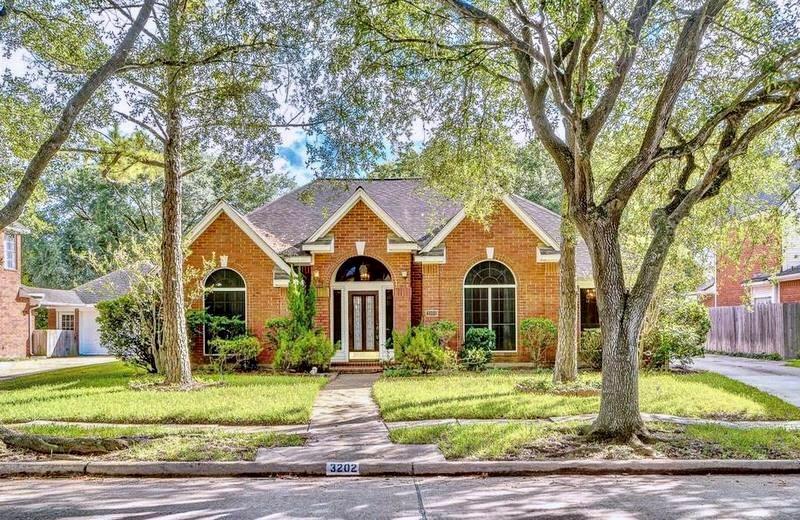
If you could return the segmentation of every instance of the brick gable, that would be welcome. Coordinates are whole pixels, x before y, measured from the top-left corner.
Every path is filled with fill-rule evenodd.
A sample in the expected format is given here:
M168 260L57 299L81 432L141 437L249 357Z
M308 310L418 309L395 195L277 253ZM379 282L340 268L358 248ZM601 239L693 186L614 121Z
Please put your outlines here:
M364 255L374 258L382 262L390 272L394 286L394 326L396 330L405 330L411 323L411 292L412 254L407 252L399 253L388 253L386 240L391 231L375 213L360 200L331 230L335 243L335 251L331 254L315 254L315 264L311 268L315 285L317 289L318 310L317 317L317 325L330 334L330 285L339 267L347 259L357 255L356 242L365 241Z
M202 268L204 259L209 260L215 256L218 262L221 255L228 255L227 267L236 271L243 277L246 285L246 323L248 328L263 341L266 321L271 318L286 315L286 289L273 287L273 269L275 265L272 259L225 214L221 213L192 244L185 264L198 269ZM192 352L192 362L203 363L207 360L203 353L203 337L195 337ZM266 349L258 360L263 363L270 363L274 352ZM202 302L197 302L192 306L198 309L202 308Z
M504 205L500 205L486 226L476 221L465 219L445 238L447 260L445 264L432 264L423 266L422 322L427 323L442 319L454 321L459 325L458 339L454 341L454 347L464 341L463 312L463 281L469 269L479 262L487 259L487 247L494 247L493 258L507 265L512 271L516 279L517 317L517 330L522 319L535 316L547 317L556 323L558 318L558 263L536 263L536 248L544 243ZM530 353L523 351L518 334L517 352L507 354L497 353L496 360L530 360ZM426 316L430 314L438 313L438 317Z

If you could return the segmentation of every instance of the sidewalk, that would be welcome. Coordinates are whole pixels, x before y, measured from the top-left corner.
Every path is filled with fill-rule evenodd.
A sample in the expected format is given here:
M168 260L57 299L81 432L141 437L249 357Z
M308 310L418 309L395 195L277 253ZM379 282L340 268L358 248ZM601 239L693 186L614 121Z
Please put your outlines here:
M388 429L380 418L379 411L371 396L372 386L379 374L341 374L320 392L313 407L305 447L260 448L256 457L256 463L299 464L338 462L385 461L420 462L444 462L444 457L435 445L395 445L389 440Z

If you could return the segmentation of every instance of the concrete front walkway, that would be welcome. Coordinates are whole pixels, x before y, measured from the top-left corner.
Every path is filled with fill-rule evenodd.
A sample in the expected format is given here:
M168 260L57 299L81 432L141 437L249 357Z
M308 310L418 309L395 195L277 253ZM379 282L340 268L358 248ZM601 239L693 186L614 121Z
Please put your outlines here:
M53 358L33 358L15 361L0 361L0 381L11 379L22 376L61 369L99 364L111 362L117 359L111 356L79 356L77 357Z
M760 360L738 357L714 355L707 355L703 358L694 358L694 368L716 372L730 378L744 383L781 398L789 403L800 407L800 368L786 366L785 362L779 361Z
M435 462L444 460L443 456L435 445L395 445L389 440L388 430L380 417L378 409L371 396L372 386L379 374L341 374L320 392L313 407L305 447L262 448L258 450L256 462L275 463L350 462L373 461Z

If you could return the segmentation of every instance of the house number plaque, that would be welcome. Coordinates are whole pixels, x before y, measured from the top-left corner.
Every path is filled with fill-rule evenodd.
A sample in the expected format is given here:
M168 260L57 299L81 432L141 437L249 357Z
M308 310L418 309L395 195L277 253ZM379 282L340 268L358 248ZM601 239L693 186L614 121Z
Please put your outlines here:
M359 463L353 462L328 462L326 465L326 476L355 476L360 475Z

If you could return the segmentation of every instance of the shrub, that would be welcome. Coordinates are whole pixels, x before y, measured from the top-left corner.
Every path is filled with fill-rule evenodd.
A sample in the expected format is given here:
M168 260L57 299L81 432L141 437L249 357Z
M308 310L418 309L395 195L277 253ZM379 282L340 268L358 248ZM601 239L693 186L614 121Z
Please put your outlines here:
M711 323L708 309L700 303L692 301L686 301L681 303L678 307L668 314L668 321L676 325L682 325L692 328L695 333L698 337L700 342L704 342L707 335L711 327Z
M467 369L475 371L483 369L491 360L491 353L495 349L496 335L493 330L486 328L472 328L467 331L463 348L461 354L462 362Z
M703 354L702 342L693 326L672 324L667 324L653 329L641 338L642 348L642 364L645 369L669 369L671 362L678 362L682 367L691 364L691 358Z
M595 369L602 369L602 342L600 329L594 329L586 329L581 333L578 354L578 360L580 364Z
M484 369L491 359L491 352L477 348L469 349L464 348L461 352L461 363L467 370L474 371L479 371Z
M212 362L216 370L221 373L225 372L228 366L232 366L234 370L246 371L257 369L257 359L263 349L263 346L256 336L244 335L230 339L217 338L211 341L217 355L213 358Z
M445 348L439 342L438 338L429 327L420 326L411 328L405 333L394 333L395 359L401 367L411 370L417 370L425 373L435 370L440 370L444 367L446 360Z
M214 315L205 313L205 320L206 334L208 338L217 339L232 339L247 335L246 322L239 317L230 317Z
M265 324L264 338L268 347L274 351L278 349L280 342L280 335L289 331L292 326L293 320L289 317L280 317L267 320Z
M267 321L266 341L276 347L273 365L280 370L308 371L315 367L320 370L327 370L336 348L321 330L314 327L314 317L316 313L316 293L312 284L306 285L300 276L292 272L287 293L287 305L291 315L287 318L278 318Z
M160 340L160 317L151 315L139 301L130 295L126 295L116 299L101 302L96 305L98 312L97 322L99 327L100 339L101 344L107 348L109 353L127 363L145 368L150 373L158 372L156 356ZM154 305L150 310L154 313L160 312L160 306Z
M441 320L433 323L429 326L434 335L442 346L446 346L455 335L457 331L457 326L455 322L445 320Z
M278 348L275 353L274 362L274 367L283 370L308 371L315 367L321 370L327 369L335 351L335 347L321 330L308 330L296 337L287 331L281 332Z
M554 346L557 340L557 329L555 324L547 318L536 317L522 320L520 326L520 333L523 346L530 349L532 361L535 367L542 366L547 348Z

